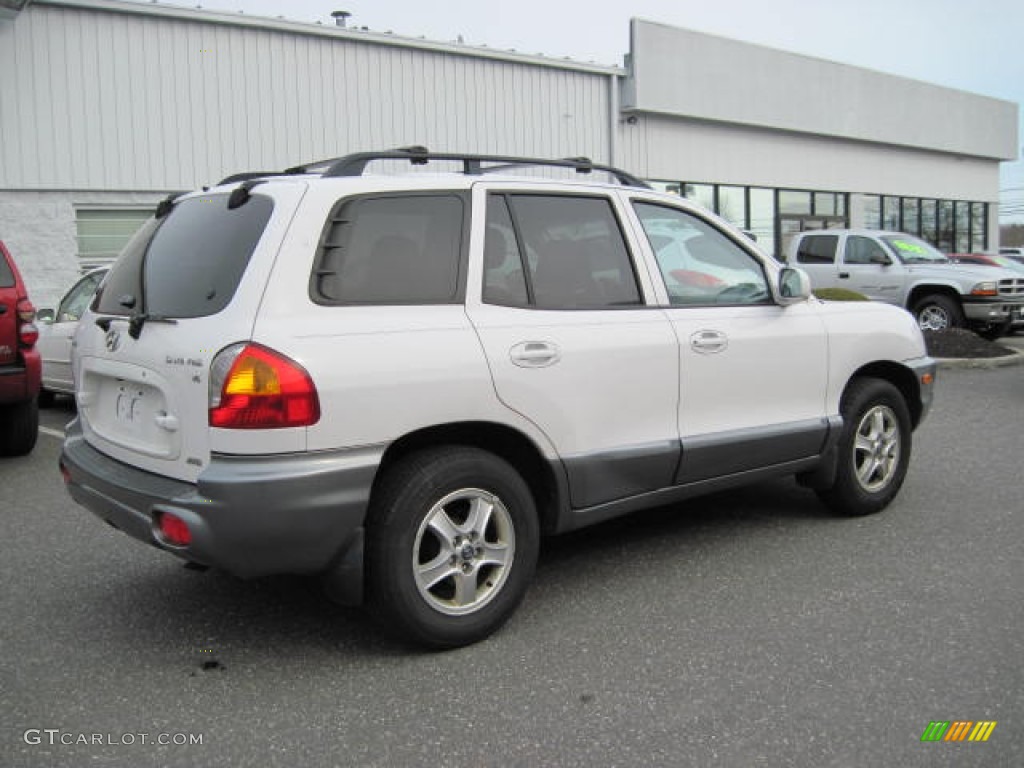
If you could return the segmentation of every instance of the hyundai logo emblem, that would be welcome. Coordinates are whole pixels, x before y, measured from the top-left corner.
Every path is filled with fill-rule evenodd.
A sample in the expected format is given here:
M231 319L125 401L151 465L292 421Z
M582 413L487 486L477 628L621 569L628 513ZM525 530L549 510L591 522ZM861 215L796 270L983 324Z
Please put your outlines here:
M118 330L112 328L107 331L105 338L105 344L108 351L113 352L117 350L120 342L120 334Z

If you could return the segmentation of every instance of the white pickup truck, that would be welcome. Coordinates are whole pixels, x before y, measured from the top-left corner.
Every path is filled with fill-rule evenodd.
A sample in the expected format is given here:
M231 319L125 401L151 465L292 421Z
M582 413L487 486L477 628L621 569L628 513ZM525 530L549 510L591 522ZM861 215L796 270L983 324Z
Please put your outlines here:
M904 307L914 314L922 330L942 330L952 327L970 327L988 338L996 338L1006 333L1014 322L1024 319L1024 275L1003 269L956 264L928 243L905 233L872 230L826 230L802 233L793 239L787 258L788 263L806 270L814 289L840 287L862 293L872 299Z

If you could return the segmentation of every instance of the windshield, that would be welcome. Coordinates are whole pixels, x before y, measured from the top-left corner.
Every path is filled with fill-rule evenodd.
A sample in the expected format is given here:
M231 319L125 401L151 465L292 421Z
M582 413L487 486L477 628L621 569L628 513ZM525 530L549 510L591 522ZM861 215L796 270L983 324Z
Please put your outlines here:
M907 264L920 263L949 263L949 259L942 253L926 242L910 235L895 235L891 236L882 236L882 240L889 248L899 261Z

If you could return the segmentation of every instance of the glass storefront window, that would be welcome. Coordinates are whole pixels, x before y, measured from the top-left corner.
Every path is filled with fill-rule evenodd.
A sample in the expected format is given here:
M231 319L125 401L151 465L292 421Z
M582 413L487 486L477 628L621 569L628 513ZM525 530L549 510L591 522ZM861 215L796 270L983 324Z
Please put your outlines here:
M896 197L886 197L883 199L882 222L882 229L893 231L901 231L900 218L901 208L900 203L900 199Z
M847 205L848 195L844 193L836 193L836 215L839 216L847 217Z
M936 200L921 200L920 232L921 238L934 245L937 241Z
M818 192L814 194L814 214L831 216L837 214L836 207L836 203L838 195L834 193L828 193Z
M749 229L757 238L757 242L762 251L775 255L775 224L776 216L773 190L762 188L750 188L749 193L750 202Z
M779 214L811 214L811 193L791 190L779 190Z
M738 227L747 228L747 217L745 187L719 186L718 191L718 214L723 218Z
M970 226L969 203L962 201L955 201L955 252L960 253L965 253L970 251Z
M684 184L684 195L685 197L698 203L711 211L715 211L714 196L714 186L709 184L688 184Z
M651 187L657 191L677 195L682 195L682 185L678 182L654 181L649 181Z
M916 235L920 234L919 209L919 200L915 198L902 198L902 231Z
M881 229L881 198L878 196L864 196L864 227L867 229Z
M987 246L987 228L986 203L971 203L971 250L975 252L981 252L985 250Z
M941 200L938 204L937 229L937 237L936 246L942 251L946 253L953 252L954 241L953 236L954 227L953 206L953 202L949 200Z

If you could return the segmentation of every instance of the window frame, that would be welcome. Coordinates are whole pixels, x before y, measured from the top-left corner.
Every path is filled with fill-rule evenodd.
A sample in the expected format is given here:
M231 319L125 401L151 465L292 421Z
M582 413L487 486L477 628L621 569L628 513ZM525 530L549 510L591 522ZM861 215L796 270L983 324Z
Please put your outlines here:
M510 216L516 245L521 263L527 294L527 304L494 303L483 300L483 282L485 269L481 271L481 302L487 306L506 307L536 311L558 312L627 311L651 307L639 269L638 253L623 220L616 198L613 194L556 190L520 189L495 187L485 190L485 204L489 210L491 199L499 198L504 201ZM509 200L518 197L588 199L601 201L607 204L614 224L622 242L631 272L638 299L637 304L613 304L601 306L553 307L539 306L536 302L536 291L530 268L520 216L515 207Z
M664 294L667 303L659 303L656 308L665 309L699 309L779 306L773 271L768 268L768 258L758 251L752 251L747 245L746 239L740 240L727 230L723 229L697 209L698 203L691 201L694 209L672 204L668 201L632 195L628 197L628 207L638 226L638 238L642 243L650 263L649 269L652 273L652 278ZM747 256L760 271L768 296L766 300L761 302L723 303L672 303L664 273L648 235L641 216L636 209L637 202L674 211L697 220L713 230Z
M308 298L315 304L324 307L374 307L447 306L464 304L466 296L471 227L473 218L472 197L470 191L463 189L432 189L428 190L371 192L343 196L332 204L318 239L307 285ZM460 238L456 271L456 289L452 299L425 301L411 301L379 300L365 301L335 300L326 297L318 286L318 273L326 253L324 246L343 208L347 205L371 200L392 199L409 199L418 197L456 197L462 202L462 222L458 231Z

